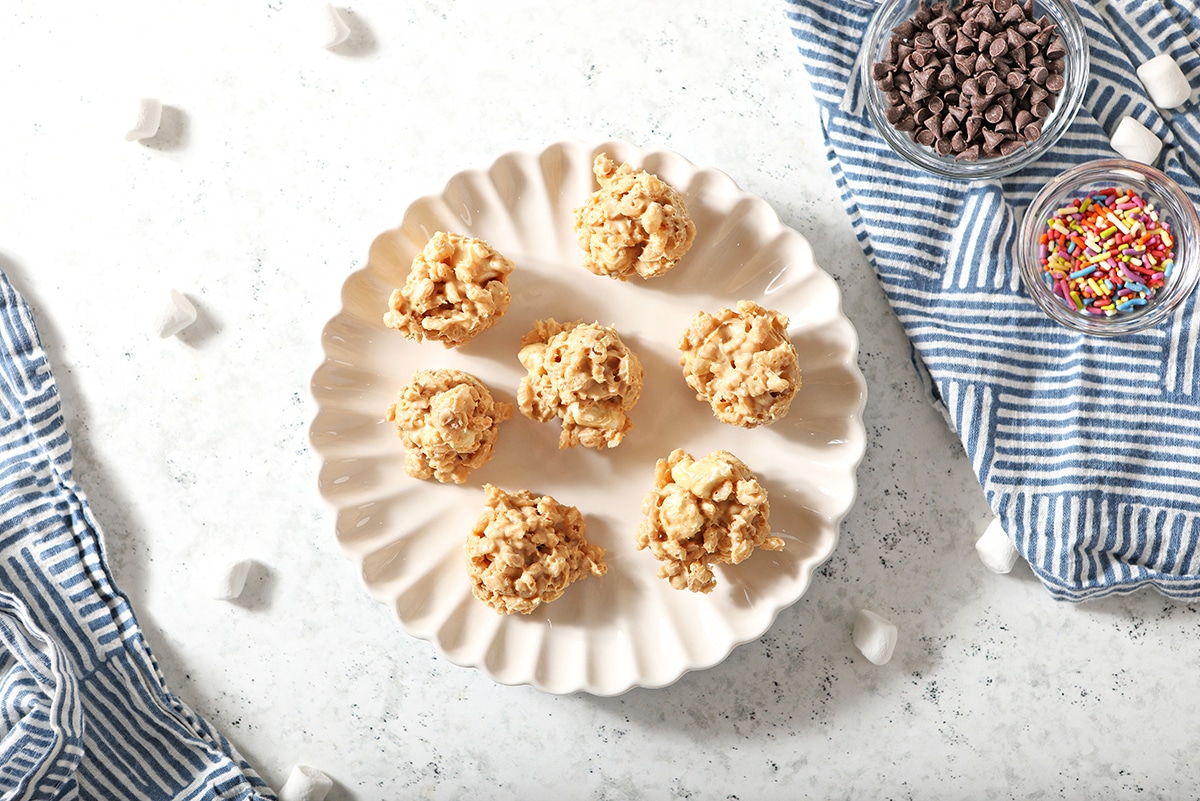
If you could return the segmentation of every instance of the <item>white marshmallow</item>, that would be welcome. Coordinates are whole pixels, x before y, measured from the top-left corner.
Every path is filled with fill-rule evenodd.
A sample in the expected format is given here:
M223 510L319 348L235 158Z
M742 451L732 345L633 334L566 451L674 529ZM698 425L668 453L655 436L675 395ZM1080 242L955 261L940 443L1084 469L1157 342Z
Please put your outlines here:
M332 780L316 769L305 765L295 765L292 770L285 784L278 794L279 801L323 801L332 787Z
M323 46L327 49L333 48L344 42L350 36L350 29L338 9L330 3L325 3L322 15L322 25L319 33Z
M231 600L240 596L243 590L250 570L253 564L252 560L246 559L231 563L222 567L219 573L212 577L210 592L211 597L216 600Z
M157 133L160 126L162 113L162 105L159 100L152 98L144 98L140 101L134 126L126 134L126 141L142 140L152 137Z
M1162 147L1162 142L1156 135L1135 119L1127 116L1121 120L1111 138L1111 143L1114 149L1127 159L1148 165L1152 165L1158 157Z
M857 612L853 627L852 637L854 644L871 663L878 665L886 664L892 657L898 638L898 630L896 626L881 616L869 610L863 609Z
M170 295L170 302L162 308L155 322L155 326L161 338L166 338L176 335L196 321L197 317L197 312L193 304L181 293L176 290L172 289Z
M1010 572L1016 564L1019 554L1014 544L1004 530L999 518L995 518L988 526L976 542L976 550L980 559L987 568L993 572L1000 574L1005 574Z
M1168 54L1161 54L1138 67L1137 74L1147 92L1157 107L1166 109L1180 106L1190 98L1192 89L1179 64Z

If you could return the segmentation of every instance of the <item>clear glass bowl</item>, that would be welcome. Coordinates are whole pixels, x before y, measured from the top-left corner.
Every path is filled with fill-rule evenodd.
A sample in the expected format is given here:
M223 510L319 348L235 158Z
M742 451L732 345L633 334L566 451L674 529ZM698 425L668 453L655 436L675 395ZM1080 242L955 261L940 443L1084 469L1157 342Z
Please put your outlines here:
M908 132L898 131L885 117L886 104L885 95L872 77L872 65L883 58L894 28L915 14L920 0L884 0L874 14L866 32L860 64L860 74L868 112L877 130L894 151L911 163L930 172L955 179L976 180L1008 175L1037 160L1052 147L1070 126L1081 104L1090 68L1089 46L1083 24L1071 0L1036 0L1034 6L1035 16L1047 16L1056 24L1059 36L1066 50L1064 77L1065 84L1050 115L1046 118L1039 138L1008 155L971 161L956 161L953 154L942 156L934 148L918 144ZM952 5L959 5L965 0L955 0Z
M1050 318L1066 327L1088 335L1110 337L1131 334L1159 324L1192 294L1200 274L1200 222L1194 205L1179 185L1159 170L1136 162L1119 159L1104 159L1081 164L1062 173L1043 187L1032 201L1021 224L1018 259L1025 291ZM1136 310L1118 313L1111 317L1089 314L1068 306L1045 282L1039 256L1039 238L1055 212L1069 201L1107 187L1131 188L1154 206L1161 220L1169 224L1174 244L1174 270L1150 302Z

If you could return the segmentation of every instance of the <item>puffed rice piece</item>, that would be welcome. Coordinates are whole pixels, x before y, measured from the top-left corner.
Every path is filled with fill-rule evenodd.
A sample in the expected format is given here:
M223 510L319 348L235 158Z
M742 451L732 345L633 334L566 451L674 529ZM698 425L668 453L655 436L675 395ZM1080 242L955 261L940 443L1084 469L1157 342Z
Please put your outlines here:
M628 163L618 165L603 152L594 158L593 171L600 188L590 196L588 202L574 211L576 237L585 254L584 266L593 273L624 281L636 275L644 279L661 276L677 264L693 244L696 230L681 194L656 176L645 171L634 171Z
M784 549L784 540L770 535L768 495L748 466L737 457L725 450L716 450L699 460L678 448L666 458L656 461L655 488L645 495L642 506L643 518L635 534L638 550L648 549L661 562L657 576L668 580L673 588L709 594L717 583L711 567L718 564L738 564L751 556L756 548L775 551Z
M486 506L466 543L467 564L473 595L501 614L529 614L542 605L558 599L570 584L589 575L606 575L605 548L587 542L585 519L576 507L562 504L550 496L537 496L526 489L510 494L490 484L485 486Z
M471 471L483 465L493 457L500 423L512 418L512 404L494 400L487 386L470 374L454 369L418 370L408 385L401 390L398 400L386 411L386 419L394 423L405 450L405 471L410 477L462 484Z
M448 232L435 232L414 259L404 286L393 291L389 300L390 309L384 316L384 324L419 342L427 338L440 341L447 349L466 344L498 322L508 308L511 298L507 280L514 268L513 263L482 240Z
M617 447L634 425L627 414L640 398L645 373L638 356L623 343L615 329L595 323L585 324L580 321L561 323L553 319L537 320L534 329L522 338L518 358L527 371L519 386L518 405L523 415L539 422L546 422L556 417L561 418L560 449L581 446L600 449Z
M697 312L678 344L684 377L698 399L709 403L716 418L723 422L748 428L771 423L785 416L802 381L798 358L787 332L788 318L779 312L765 309L753 301L738 301L736 310L723 308L715 315L702 311Z

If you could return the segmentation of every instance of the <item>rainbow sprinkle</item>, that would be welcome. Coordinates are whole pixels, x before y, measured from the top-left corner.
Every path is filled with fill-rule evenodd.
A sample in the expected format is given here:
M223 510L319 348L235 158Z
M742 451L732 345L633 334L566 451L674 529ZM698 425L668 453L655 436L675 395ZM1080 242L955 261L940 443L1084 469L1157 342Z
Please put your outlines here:
M1038 241L1040 262L1047 287L1068 307L1082 314L1111 316L1140 310L1152 302L1156 292L1164 286L1174 267L1174 244L1169 224L1161 219L1151 203L1131 189L1110 187L1071 200L1054 213Z

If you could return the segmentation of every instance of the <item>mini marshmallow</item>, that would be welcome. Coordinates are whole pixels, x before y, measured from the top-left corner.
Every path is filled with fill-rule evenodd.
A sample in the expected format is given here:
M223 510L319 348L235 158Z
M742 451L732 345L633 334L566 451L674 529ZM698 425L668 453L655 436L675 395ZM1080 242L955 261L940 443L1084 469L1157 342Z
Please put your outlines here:
M329 49L334 48L344 42L350 36L350 29L338 9L330 3L325 3L322 15L322 26L320 32L320 36L324 48Z
M898 630L896 626L876 613L862 608L857 613L854 623L852 637L854 644L871 663L878 665L886 664L892 657L898 637Z
M980 559L987 568L993 572L1000 574L1010 573L1020 555L1012 541L1005 532L999 518L995 518L989 525L977 541L975 546Z
M134 126L126 134L126 141L133 141L147 139L154 136L160 127L162 112L162 105L159 100L152 98L144 98L140 101Z
M214 576L210 591L211 597L216 600L231 600L240 596L243 590L250 570L253 564L252 560L247 559L234 562L224 566L218 574Z
M279 801L323 801L332 787L332 780L316 769L305 765L295 765L292 770L286 782L278 794Z
M197 317L197 312L193 304L181 293L176 290L172 289L170 295L170 303L161 310L155 322L160 337L167 338L176 335L196 321Z
M1157 158L1162 148L1162 142L1156 135L1135 119L1127 116L1121 120L1111 138L1112 147L1125 158L1151 166Z
M1162 54L1139 66L1137 70L1138 76L1147 92L1157 107L1166 109L1178 107L1190 99L1192 88L1179 65L1169 54Z

